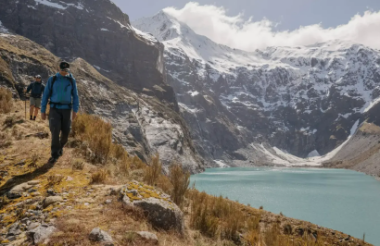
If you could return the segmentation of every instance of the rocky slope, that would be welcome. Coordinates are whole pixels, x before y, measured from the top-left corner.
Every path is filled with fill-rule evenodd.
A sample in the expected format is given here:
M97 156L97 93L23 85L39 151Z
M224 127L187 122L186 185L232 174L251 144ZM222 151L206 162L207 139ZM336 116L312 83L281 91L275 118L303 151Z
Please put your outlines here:
M379 164L380 152L380 126L374 123L374 122L378 123L378 114L373 114L375 117L368 117L361 125L354 135L347 142L335 155L334 157L322 163L324 167L337 168L345 168L354 170L368 174L376 177L380 177L380 168ZM372 110L375 111L380 105L376 105Z
M8 30L25 37L43 46L57 56L71 61L79 57L84 59L98 69L99 72L119 84L135 91L155 96L178 112L178 107L173 90L166 82L163 59L163 46L158 42L133 29L130 24L128 16L109 0L28 0L22 1L2 0L0 11L0 21Z
M249 160L257 165L262 160L263 148L258 148L262 142L272 154L276 154L272 146L299 157L307 157L326 154L346 140L352 127L377 101L380 95L380 51L360 45L336 41L305 47L273 47L253 52L246 52L215 43L206 37L197 34L187 26L164 12L154 16L136 21L133 25L140 30L151 34L165 45L164 53L169 83L175 90L183 116L190 126L198 151L208 158L214 160L221 159L228 163L248 165ZM253 142L256 148L251 148Z
M365 246L369 244L343 233L306 222L289 218L239 204L235 202L193 191L187 196L184 205L180 208L158 187L149 186L142 182L145 164L136 165L133 160L129 170L121 169L122 160L116 160L117 166L112 159L105 163L93 165L81 149L84 143L82 138L71 138L69 142L74 143L64 150L64 154L55 165L51 165L45 162L49 157L49 143L48 126L46 121L24 121L24 101L15 101L10 113L0 115L0 124L2 128L0 140L0 246L36 245L131 245L151 246L156 245L185 246L250 245L254 243L271 246L302 245L343 245L348 246L361 245ZM206 206L202 217L197 218L201 223L214 214L219 217L204 225L204 229L216 227L219 232L231 227L230 235L235 235L237 229L233 226L239 226L238 237L228 238L222 233L212 236L208 230L195 228L193 214L198 213L193 210L194 202L197 207ZM234 218L229 225L223 219L227 216ZM211 206L206 216L207 203ZM209 201L218 201L213 206ZM204 200L199 202L195 197Z
M81 58L77 58L72 64L72 72L77 81L81 104L81 111L99 115L114 125L114 140L122 144L128 152L146 161L157 152L166 169L174 160L179 162L192 172L198 172L203 169L204 163L195 150L187 127L180 115L156 98L145 94L138 94L118 85L102 75L94 68ZM16 98L22 95L22 89L32 81L32 75L41 74L44 81L55 72L59 59L41 46L23 37L10 34L0 33L0 86L12 88Z

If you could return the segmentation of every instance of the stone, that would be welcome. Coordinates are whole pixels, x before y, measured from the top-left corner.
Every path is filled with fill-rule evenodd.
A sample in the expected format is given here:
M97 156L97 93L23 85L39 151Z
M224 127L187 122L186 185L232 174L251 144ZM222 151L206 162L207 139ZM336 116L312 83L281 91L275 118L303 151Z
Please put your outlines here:
M20 228L20 224L21 223L17 222L15 223L9 227L8 231L8 235L11 236L16 236L21 234L23 232L18 228Z
M145 231L139 231L141 232L136 232L138 235L146 240L151 241L155 244L158 244L158 240L157 236L153 233Z
M104 202L107 204L111 204L112 203L112 199L108 199Z
M63 201L63 198L60 196L48 196L50 197L46 197L43 202L43 207L45 208L52 204L58 203Z
M39 132L37 133L29 134L25 136L26 138L33 137L39 138L42 139L49 138L49 134L46 132Z
M135 201L134 200L133 205L142 209L147 215L148 220L153 226L157 228L166 230L170 230L174 229L180 233L183 233L184 228L183 221L183 215L182 211L178 207L178 206L173 203L155 198L149 197L151 198Z
M38 228L40 225L41 227L41 224L37 222L34 222L29 224L27 230L28 228L28 231Z
M32 186L37 185L40 183L40 180L33 180L26 183L30 184L28 185L34 185Z
M106 232L99 229L101 228L94 228L91 232L89 236L89 239L94 242L99 242L104 244L105 245L110 246L114 246L112 237Z
M39 225L39 226L31 230L26 231L26 235L29 241L30 241L34 244L44 243L43 242L50 237L50 235L57 229L53 226L48 226L50 225L45 226Z
M10 199L16 199L21 197L24 196L25 192L25 191L29 190L32 186L27 183L23 183L23 184L18 185L14 187L7 193L7 197Z
M69 181L73 181L74 179L72 177L68 176L66 180Z
M55 189L49 188L47 191L48 196L55 196L58 194L53 190Z
M22 166L26 164L26 159L24 159L15 164L15 166Z

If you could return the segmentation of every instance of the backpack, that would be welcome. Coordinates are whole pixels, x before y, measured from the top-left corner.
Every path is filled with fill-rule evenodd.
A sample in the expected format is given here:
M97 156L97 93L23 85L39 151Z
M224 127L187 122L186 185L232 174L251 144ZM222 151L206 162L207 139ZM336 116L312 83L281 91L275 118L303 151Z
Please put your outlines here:
M50 107L54 108L55 105L68 105L71 109L72 103L60 103L54 102L50 100L49 104L51 105ZM52 97L53 93L54 83L56 82L57 78L57 77L58 76L54 75L51 83L50 98ZM66 78L70 80L71 85L72 89L71 93L73 93L74 87L74 80L72 76L70 75L71 76L66 76ZM52 105L53 103L53 107ZM66 91L66 88L65 89Z

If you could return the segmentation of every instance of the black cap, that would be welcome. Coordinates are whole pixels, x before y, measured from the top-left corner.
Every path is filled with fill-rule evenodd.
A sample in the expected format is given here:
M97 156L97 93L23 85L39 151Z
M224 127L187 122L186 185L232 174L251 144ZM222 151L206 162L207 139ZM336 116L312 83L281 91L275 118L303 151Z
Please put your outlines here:
M60 69L64 71L67 71L68 73L70 66L70 64L65 61L62 61L60 64Z

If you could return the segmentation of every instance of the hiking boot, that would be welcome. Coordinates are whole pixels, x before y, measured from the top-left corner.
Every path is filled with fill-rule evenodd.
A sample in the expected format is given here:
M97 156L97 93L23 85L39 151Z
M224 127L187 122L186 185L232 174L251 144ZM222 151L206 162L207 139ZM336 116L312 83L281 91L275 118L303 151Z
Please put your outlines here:
M34 117L30 116L30 120L33 120L33 118Z
M63 149L60 149L58 152L58 156L61 157L63 154Z
M50 164L53 164L57 162L58 158L52 156L48 161Z
M36 116L34 116L33 119L34 122L36 120Z

